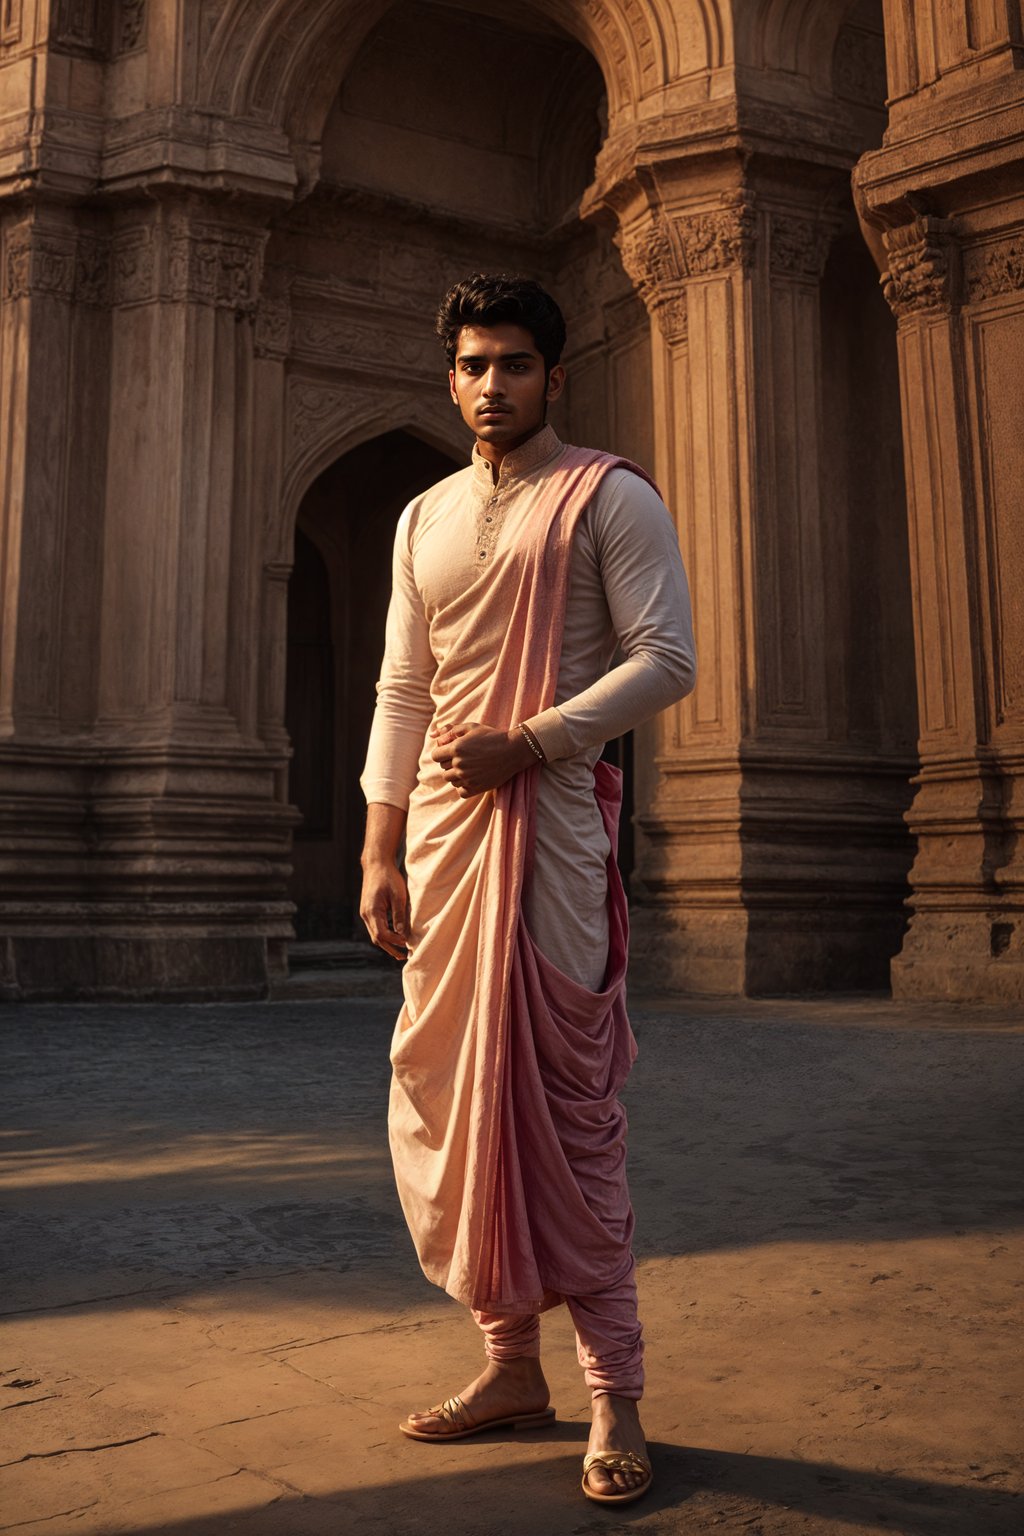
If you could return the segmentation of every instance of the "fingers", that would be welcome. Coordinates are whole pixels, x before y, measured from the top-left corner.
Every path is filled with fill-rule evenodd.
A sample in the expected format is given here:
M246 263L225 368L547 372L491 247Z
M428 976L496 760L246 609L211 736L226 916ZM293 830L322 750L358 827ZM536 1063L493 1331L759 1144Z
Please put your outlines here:
M407 957L408 951L404 936L395 930L389 922L387 913L377 912L368 915L364 920L371 942L397 960L404 961Z
M360 915L372 943L398 961L405 961L409 951L409 927L408 894L404 881L396 869L389 877L368 880L364 887Z

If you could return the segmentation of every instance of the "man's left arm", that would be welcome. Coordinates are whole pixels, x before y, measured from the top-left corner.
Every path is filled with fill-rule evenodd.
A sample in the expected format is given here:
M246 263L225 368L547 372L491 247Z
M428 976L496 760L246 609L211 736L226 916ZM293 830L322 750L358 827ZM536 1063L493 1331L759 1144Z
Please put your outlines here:
M609 612L624 658L589 688L525 722L551 762L620 736L691 692L697 675L689 590L675 529L668 510L653 487L628 470L612 470L587 512Z

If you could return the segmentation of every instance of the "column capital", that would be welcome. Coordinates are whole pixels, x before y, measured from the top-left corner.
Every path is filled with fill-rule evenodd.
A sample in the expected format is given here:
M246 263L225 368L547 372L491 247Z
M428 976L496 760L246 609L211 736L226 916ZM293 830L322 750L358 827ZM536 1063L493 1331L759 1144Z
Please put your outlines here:
M752 206L742 194L727 194L710 206L669 212L662 208L648 208L639 218L617 231L615 236L625 268L647 308L669 340L682 340L686 333L686 286L692 279L744 270L753 263L756 238L756 218Z
M925 312L950 312L956 304L956 255L953 245L954 221L920 214L912 222L886 230L882 236L888 259L888 269L881 278L884 295L897 319L901 321Z

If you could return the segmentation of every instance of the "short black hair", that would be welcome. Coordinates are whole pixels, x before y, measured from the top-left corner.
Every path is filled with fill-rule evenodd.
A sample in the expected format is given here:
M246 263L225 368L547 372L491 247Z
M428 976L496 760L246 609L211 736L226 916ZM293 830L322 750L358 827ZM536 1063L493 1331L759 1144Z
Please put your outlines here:
M536 281L519 275L476 273L454 285L446 294L439 308L435 328L445 350L450 367L454 367L459 333L467 325L488 327L503 324L516 324L529 332L548 372L559 362L566 340L565 322L558 304Z

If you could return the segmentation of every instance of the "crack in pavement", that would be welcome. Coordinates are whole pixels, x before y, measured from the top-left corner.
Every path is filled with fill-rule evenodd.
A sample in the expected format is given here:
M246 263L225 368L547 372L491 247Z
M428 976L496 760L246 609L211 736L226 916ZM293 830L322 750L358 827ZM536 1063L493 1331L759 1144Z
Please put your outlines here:
M245 1422L249 1422L280 1414L298 1411L299 1409L319 1406L315 1403L305 1403L301 1404L289 1405L278 1409L269 1410L265 1412L217 1422L209 1425L202 1426L194 1433L205 1433L212 1429Z
M32 1459L46 1459L58 1456L83 1452L89 1453L110 1448L115 1448L140 1442L152 1437L160 1437L161 1432L153 1430L141 1435L113 1442L108 1442L87 1446L69 1446L45 1452L29 1452L22 1456L9 1461L0 1463L0 1468L16 1465Z
M44 1516L34 1517L28 1520L18 1521L0 1526L0 1531L6 1531L24 1527L34 1524L39 1524L67 1516L76 1516L84 1513L89 1509L95 1507L99 1500L93 1500L86 1504L65 1510L56 1511Z

